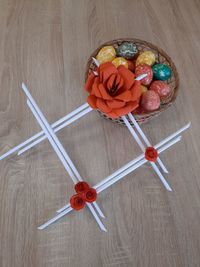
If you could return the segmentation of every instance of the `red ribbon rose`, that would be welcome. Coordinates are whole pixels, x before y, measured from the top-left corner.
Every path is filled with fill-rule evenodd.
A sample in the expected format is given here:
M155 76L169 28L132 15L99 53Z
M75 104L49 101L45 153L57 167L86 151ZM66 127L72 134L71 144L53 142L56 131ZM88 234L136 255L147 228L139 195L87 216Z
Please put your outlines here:
M147 147L145 152L145 156L146 160L153 162L156 162L158 155L158 154L157 150L153 147Z
M125 115L134 110L139 106L139 102L141 95L140 81L135 81L135 75L129 70L122 65L116 68L110 61L105 63L101 64L97 70L98 76L91 72L88 77L85 86L86 91L90 94L87 99L88 104L94 109L98 109L104 113L108 116L112 118L117 118L121 116Z
M79 210L83 209L85 206L86 202L91 203L95 201L96 201L97 197L97 193L95 189L89 186L89 184L83 181L76 183L75 186L75 191L78 193L74 195L70 198L70 204L73 209L78 211Z

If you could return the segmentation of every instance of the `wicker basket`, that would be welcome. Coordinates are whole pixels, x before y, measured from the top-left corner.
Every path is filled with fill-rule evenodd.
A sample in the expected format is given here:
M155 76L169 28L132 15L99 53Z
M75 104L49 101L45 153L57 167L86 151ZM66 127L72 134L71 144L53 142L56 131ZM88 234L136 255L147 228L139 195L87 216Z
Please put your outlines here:
M121 39L118 39L107 42L103 44L94 51L91 55L87 63L85 77L86 80L88 76L88 73L95 69L96 67L93 62L92 57L96 57L96 56L101 48L107 45L111 45L116 48L123 42L126 41L134 42L137 46L139 54L141 51L150 50L156 55L156 62L158 63L162 63L166 64L171 67L172 71L172 75L170 79L166 81L171 88L172 88L172 92L170 96L165 100L166 101L161 103L161 105L159 109L155 111L141 114L134 114L134 111L133 113L135 118L140 124L148 121L152 118L159 115L160 114L172 105L176 98L178 92L179 84L179 77L175 66L171 59L163 50L152 44L148 42L141 40L133 38L125 38ZM99 111L102 116L112 121L120 124L124 124L124 123L121 118L114 119L110 118L105 114ZM130 122L132 125L131 121Z

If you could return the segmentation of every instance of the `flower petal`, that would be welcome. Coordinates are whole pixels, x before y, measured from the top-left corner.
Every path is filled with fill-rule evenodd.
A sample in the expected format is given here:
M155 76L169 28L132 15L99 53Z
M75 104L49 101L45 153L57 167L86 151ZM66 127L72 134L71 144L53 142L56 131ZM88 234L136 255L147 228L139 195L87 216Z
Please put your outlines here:
M106 103L103 99L97 98L96 105L98 109L105 113L111 112L113 110L109 107L108 107Z
M91 108L92 107L93 109L97 109L96 102L97 98L93 95L89 95L87 99L87 101Z
M117 68L118 70L118 72L122 78L124 82L124 86L126 89L130 89L132 86L134 82L135 75L132 72L122 65L121 65Z
M101 83L102 82L106 82L107 79L113 74L118 72L116 67L110 62L106 62L100 65L98 70Z
M106 101L106 102L108 106L109 107L113 109L121 108L125 106L126 104L127 103L119 100L116 100L112 99L114 100L109 101L111 100Z
M127 102L131 101L132 97L132 94L130 90L128 90L124 92L119 95L118 95L113 98Z
M100 83L99 86L99 90L101 94L103 99L107 100L111 100L114 99L110 96L102 83Z
M86 91L91 92L92 86L94 82L95 78L95 74L92 72L89 74L84 87Z
M107 82L107 87L108 89L112 89L115 83L116 75L114 74L112 74L109 78Z
M106 115L111 118L114 119L118 118L120 116L118 115L113 111L106 114Z
M137 101L135 101L127 103L127 105L125 107L113 110L118 116L122 116L128 114L130 112L131 112L137 108L139 104L138 103Z
M118 89L118 90L123 86L124 82L120 75L118 74L116 75L116 79L115 83Z
M94 82L92 86L91 95L95 95L96 97L100 97L101 99L102 96L99 90L99 86L98 88L99 82L99 77L96 77Z
M141 82L136 80L134 84L131 89L132 97L132 101L140 100L138 99L140 98L142 94L141 87Z

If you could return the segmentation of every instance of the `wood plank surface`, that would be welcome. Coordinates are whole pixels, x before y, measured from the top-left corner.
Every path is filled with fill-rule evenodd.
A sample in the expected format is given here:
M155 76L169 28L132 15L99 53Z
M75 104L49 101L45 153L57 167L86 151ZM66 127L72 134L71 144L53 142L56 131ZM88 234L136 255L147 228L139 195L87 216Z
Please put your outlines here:
M49 121L53 122L85 102L87 96L83 90L85 65L90 54L95 48L105 41L121 37L134 37L149 41L161 47L173 58L180 76L180 91L175 105L165 112L159 117L146 124L142 128L154 144L191 120L192 128L184 134L182 142L163 154L162 158L170 172L167 178L174 192L167 192L149 166L145 165L111 188L102 193L97 200L106 215L105 224L109 233L101 233L87 209L64 218L44 231L37 230L37 226L53 216L56 210L66 202L73 193L73 185L47 140L21 156L14 155L0 162L0 267L92 267L97 266L112 267L200 267L200 179L199 175L200 157L200 88L200 2L196 0L95 0L0 0L0 155L35 133L40 129L28 108L21 87L21 81L25 82ZM59 132L58 136L83 177L93 185L124 164L140 154L140 150L125 127L114 124L101 118L96 112L92 113Z

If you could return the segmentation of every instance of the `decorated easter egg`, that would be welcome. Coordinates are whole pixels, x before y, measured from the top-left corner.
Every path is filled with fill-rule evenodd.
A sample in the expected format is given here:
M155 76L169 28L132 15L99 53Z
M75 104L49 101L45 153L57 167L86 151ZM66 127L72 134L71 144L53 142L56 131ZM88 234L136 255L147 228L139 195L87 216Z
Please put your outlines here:
M117 47L119 48L116 48L117 56L124 57L128 59L133 58L136 53L138 52L136 44L135 44L131 42L123 42L122 44Z
M172 73L172 71L170 67L168 65L164 64L155 64L152 68L155 81L156 80L163 80L161 81L167 80L171 77Z
M149 85L151 82L153 78L153 74L152 70L150 66L146 64L141 64L137 66L136 65L135 73L136 77L140 76L142 74L147 74L147 76L141 80L141 83L144 85Z
M114 64L116 68L121 65L124 65L127 69L128 67L128 63L126 59L122 57L117 57L111 62Z
M134 72L135 70L135 62L130 60L127 60L128 64L128 69Z
M142 108L147 111L152 111L157 110L160 106L160 98L158 94L155 91L150 90L146 91L146 92L142 94L141 105Z
M171 94L172 90L167 83L166 83L162 81L157 80L153 82L152 83L150 87L150 90L152 90L159 94L161 100L164 100Z
M136 66L140 64L145 64L150 65L150 66L154 64L156 59L155 56L155 54L151 51L145 51L141 53L138 57L136 61Z
M142 85L141 84L141 88L142 94L146 92L148 89L146 86Z
M101 48L96 57L96 58L100 64L104 63L105 62L112 61L116 56L116 52L113 46L103 46L105 47Z

